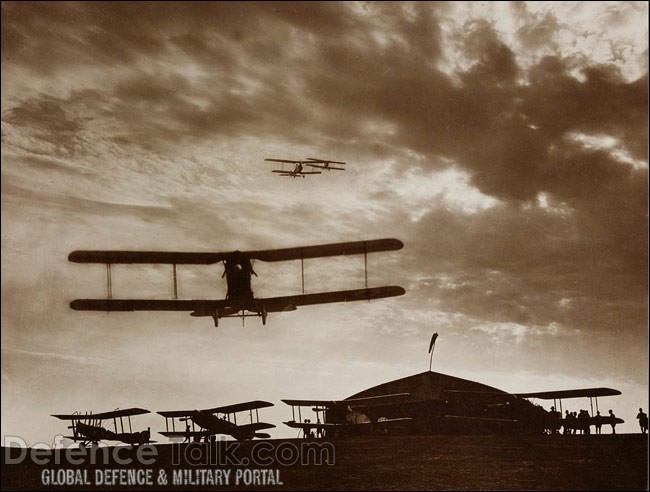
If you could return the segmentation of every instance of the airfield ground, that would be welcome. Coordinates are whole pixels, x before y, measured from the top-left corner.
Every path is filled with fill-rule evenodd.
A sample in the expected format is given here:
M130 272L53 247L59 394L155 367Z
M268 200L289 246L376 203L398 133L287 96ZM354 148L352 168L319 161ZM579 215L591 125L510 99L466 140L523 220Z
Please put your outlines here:
M108 448L109 461L96 464L72 465L64 459L58 465L53 463L54 457L43 450L39 456L52 459L50 463L38 465L28 458L20 464L8 464L7 448L2 449L2 490L9 490L215 490L251 489L290 490L619 490L648 490L648 440L646 435L636 434L606 435L499 436L412 436L366 437L312 441L322 445L318 454L315 447L305 447L306 440L276 440L244 442L234 449L231 442L217 442L210 457L201 453L196 445L157 445L153 462L148 465L119 465L113 459L114 448ZM247 462L254 456L263 460L262 466L249 461L247 466L224 464L226 460ZM88 485L58 485L66 473L69 480L87 480ZM138 472L141 483L149 479L151 484L127 485L130 471L132 481ZM117 456L121 461L132 456L123 448ZM257 470L257 483L244 484L247 477L250 481ZM316 464L319 458L333 463ZM18 450L13 448L11 457L17 457ZM217 465L200 464L210 460ZM279 479L283 485L272 485ZM234 480L239 471L239 484ZM300 459L310 464L300 465Z

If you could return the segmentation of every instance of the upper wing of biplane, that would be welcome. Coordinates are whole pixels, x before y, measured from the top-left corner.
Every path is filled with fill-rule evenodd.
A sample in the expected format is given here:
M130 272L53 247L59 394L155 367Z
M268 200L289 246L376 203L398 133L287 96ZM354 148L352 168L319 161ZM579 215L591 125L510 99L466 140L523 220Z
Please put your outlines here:
M268 402L259 400L254 400L256 401L252 401L229 405L217 407L209 409L203 410L211 413L222 413L226 414L235 413L269 407L273 406L273 403Z
M621 392L617 390L609 388L586 388L584 389L579 389L528 393L517 393L514 395L523 398L556 399L588 397L614 396L621 395Z
M303 407L314 406L321 407L319 406L328 407L332 407L336 405L339 401L329 400L319 400L297 399L282 399L281 401L291 406L298 406Z
M317 163L322 163L339 164L343 165L347 162L328 160L324 159L320 159L308 157L307 159L310 161Z
M222 413L227 414L259 409L273 406L274 403L258 400L217 407L201 410L202 412L211 413ZM174 411L161 411L157 412L160 416L174 418L190 416L197 410L176 410Z
M144 251L97 251L81 250L70 253L68 257L69 261L80 263L95 263L114 264L118 263L135 264L202 264L207 265L226 260L236 254L252 259L270 262L356 254L360 254L401 249L404 243L396 239L389 238L373 240L338 243L311 246L241 252L166 252Z
M411 393L393 393L395 394L390 394L367 397L355 398L349 398L341 401L338 403L344 403L356 408L367 406L392 405L392 404L403 403L411 398Z
M161 411L157 412L158 414L167 418L174 418L187 417L191 416L194 412L196 410L177 410L173 411Z
M73 414L65 415L57 414L51 416L64 420L74 420L97 419L101 420L132 416L151 413L150 411L142 408L130 408L128 409L118 410L107 412L92 414Z
M243 252L249 258L268 262L293 260L344 255L360 254L401 249L404 245L401 240L391 238L373 240L337 243L312 246L299 247Z
M412 396L411 393L396 393L394 394L390 394L368 397L346 399L344 400L320 400L298 399L282 399L281 401L291 406L301 406L299 407L314 406L319 407L321 406L330 408L340 404L351 405L355 407L385 405L398 403L402 403L407 400Z
M345 170L345 167L336 167L329 165L332 164L345 165L347 162L327 160L322 159L308 158L309 162L306 162L305 164L312 167L317 168L329 170Z
M283 163L298 164L302 164L306 162L306 161L295 160L281 159L269 158L265 158L264 161L277 162Z

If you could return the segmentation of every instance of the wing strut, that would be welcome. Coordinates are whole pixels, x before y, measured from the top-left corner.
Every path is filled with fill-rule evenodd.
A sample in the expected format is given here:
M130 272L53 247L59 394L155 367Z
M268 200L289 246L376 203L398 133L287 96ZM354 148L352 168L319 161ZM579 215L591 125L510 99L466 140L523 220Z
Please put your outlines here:
M111 270L111 265L112 264L108 263L106 264L107 270L107 287L108 299L112 298L112 291Z
M174 299L178 299L177 277L177 267L175 263L173 265L173 273Z
M301 271L302 287L302 291L303 295L305 293L304 282L304 259L301 253Z
M365 283L365 287L367 290L368 286L368 276L367 257L367 243L364 243L364 263Z

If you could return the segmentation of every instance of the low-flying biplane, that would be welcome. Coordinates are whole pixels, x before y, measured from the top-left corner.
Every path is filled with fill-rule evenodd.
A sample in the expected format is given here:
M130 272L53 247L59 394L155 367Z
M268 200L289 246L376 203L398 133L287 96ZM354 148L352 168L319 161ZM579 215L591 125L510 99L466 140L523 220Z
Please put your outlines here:
M381 408L386 405L395 405L408 401L411 395L407 393L396 393L372 397L345 399L347 400L295 400L287 399L281 400L292 408L292 420L283 423L287 426L301 430L304 437L331 437L340 435L388 433L392 429L400 429L408 425L413 419L409 417L387 417L382 415ZM302 419L302 407L312 407L311 409L316 415L316 423L309 419Z
M157 413L165 418L166 430L158 433L171 438L183 437L186 441L205 442L215 438L217 434L228 435L238 440L247 440L255 438L269 438L270 434L258 432L275 427L275 425L259 421L258 409L273 406L270 402L257 400L237 404L201 410L161 411ZM241 418L238 424L236 414L241 412L247 412L243 423ZM181 430L177 430L176 420L178 420L178 427Z
M299 306L318 304L367 300L404 295L404 288L397 286L368 287L367 270L367 254L373 252L400 250L404 244L396 239L379 239L373 240L255 251L211 252L96 251L75 251L69 254L69 261L80 263L104 263L107 269L107 299L75 299L70 304L71 309L97 311L190 311L191 317L212 316L216 327L220 318L258 316L266 325L267 313L274 312L294 311ZM166 300L146 299L112 299L111 264L173 264L173 286L174 298ZM304 277L304 259L357 254L364 254L365 288L305 294ZM254 260L269 262L293 260L301 260L302 294L268 298L256 298L251 287L251 277L255 274L252 264ZM208 265L224 262L227 291L225 299L178 299L176 268L177 264Z
M346 168L340 167L331 166L331 164L345 165L346 162L318 159L307 157L308 160L303 163L313 168L317 168L329 171L332 170L339 170L344 171Z
M72 424L67 428L72 429L73 436L64 436L76 442L80 441L82 446L86 446L91 443L95 445L102 441L117 441L133 445L140 445L155 442L150 440L150 429L138 432L133 432L131 424L131 416L140 415L150 413L148 410L137 408L130 408L128 409L118 410L94 414L90 413L83 414L77 413L66 415L51 415L54 417L64 420L69 420ZM102 426L103 420L113 421L114 431L108 429ZM124 422L125 417L128 423L128 432L125 431Z

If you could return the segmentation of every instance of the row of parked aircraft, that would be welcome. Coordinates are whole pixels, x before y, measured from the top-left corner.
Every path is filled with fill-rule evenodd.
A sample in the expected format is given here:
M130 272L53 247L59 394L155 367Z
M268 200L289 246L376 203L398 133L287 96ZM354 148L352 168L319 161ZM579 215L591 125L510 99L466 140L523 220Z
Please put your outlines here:
M427 425L445 422L455 425L460 420L468 429L477 424L487 424L494 429L507 427L537 432L555 431L562 425L578 425L564 420L558 412L547 412L537 406L534 416L528 411L514 410L518 419L498 417L485 412L496 406L516 408L521 399L536 398L558 400L564 398L587 397L591 400L600 396L619 395L619 391L608 388L589 388L551 392L512 394L496 391L483 392L458 390L442 390L441 398L424 401L411 392L384 394L367 397L352 397L342 400L303 400L287 399L281 400L292 408L292 419L283 423L309 437L325 437L412 431L417 428L417 421L427 419L441 422L426 422ZM216 435L226 435L238 440L249 440L255 438L270 438L269 434L261 431L274 428L273 424L259 421L259 409L273 406L271 402L256 400L201 410L179 410L158 412L165 420L165 430L158 433L169 438L183 438L188 442L208 442L216 439ZM95 414L90 413L58 414L52 416L69 422L72 435L66 437L85 446L103 441L115 441L133 445L152 443L150 430L132 431L131 416L151 413L143 408L130 408ZM622 418L591 416L579 423L583 426L624 423ZM471 414L464 413L453 401L460 396L465 399L465 409L469 400L473 402ZM407 379L440 376L436 373L428 372ZM315 413L315 421L302 415L310 410ZM425 418L421 412L424 403L428 408ZM104 423L112 421L114 430L108 429ZM535 406L526 401L529 410ZM481 400L477 407L477 396Z

